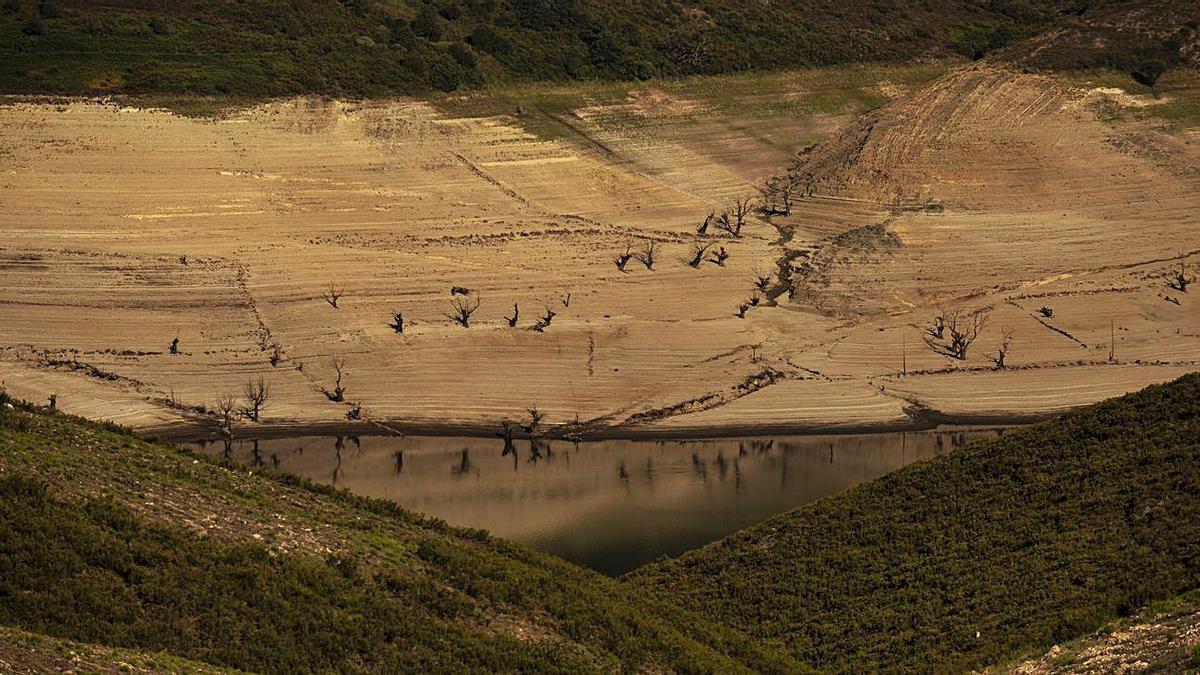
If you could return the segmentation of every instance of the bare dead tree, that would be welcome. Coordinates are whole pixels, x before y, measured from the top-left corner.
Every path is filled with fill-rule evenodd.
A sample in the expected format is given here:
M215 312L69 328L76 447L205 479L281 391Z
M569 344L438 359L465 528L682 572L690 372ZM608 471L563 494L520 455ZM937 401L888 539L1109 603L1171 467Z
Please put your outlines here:
M548 305L544 305L545 313L532 327L532 330L539 332L544 332L545 329L549 327L556 314Z
M744 303L739 304L736 314L737 318L745 318L746 313L750 306L748 303L742 302Z
M229 392L221 392L216 396L215 405L215 409L220 418L219 423L223 434L227 436L232 435L234 412L236 411L238 401L236 396Z
M479 307L481 303L481 299L477 296L473 301L469 298L459 298L457 297L451 300L451 312L445 315L459 325L465 328L470 328L470 319L472 315Z
M278 345L274 345L272 352L268 359L273 368L278 366L282 359L282 354L280 349Z
M179 343L180 341L178 336L174 337L169 346L169 352L174 355L179 354Z
M990 310L986 308L970 312L960 309L944 311L936 317L932 328L926 330L924 341L934 352L960 360L964 360L970 347L988 323ZM943 336L948 332L948 342Z
M52 393L48 398L48 409L54 411L52 410L57 410L58 393Z
M926 339L939 340L944 340L946 321L946 310L942 309L932 320L932 325L925 330L926 334Z
M259 379L246 382L243 388L243 394L248 401L248 405L243 407L241 411L242 416L253 421L259 421L261 412L266 407L270 394L270 388L261 377Z
M536 405L532 405L528 410L530 420L527 424L523 425L525 431L530 434L536 433L544 416L538 409Z
M329 282L326 290L322 292L322 296L328 304L335 309L338 308L338 301L344 294L344 289L337 286L333 282Z
M1002 327L1001 332L1001 340L998 346L996 355L989 357L999 370L1006 368L1005 360L1011 348L1013 340L1013 330L1009 327Z
M950 333L950 346L955 358L962 360L966 358L969 347L987 325L990 311L985 309L969 313L955 312L952 317L948 317L946 325Z
M771 277L770 275L763 275L757 268L753 270L754 278L754 287L760 291L766 292L770 285Z
M403 334L405 325L403 313L398 312L394 313L392 322L387 325L397 334Z
M510 328L516 326L519 318L519 310L518 303L514 302L513 307L513 315L510 317L505 317L507 321Z
M762 201L761 211L766 215L790 215L793 193L796 188L796 181L792 175L774 175L765 181L763 186L760 190Z
M335 382L332 390L321 388L321 392L332 402L340 402L344 401L345 387L341 384L344 376L345 360L339 357L332 357L331 364L335 372Z
M760 296L756 293L753 293L748 300L749 305L752 307L756 307L760 304L761 300Z
M572 297L572 295L569 291L566 296L562 298L563 306L569 308Z
M625 272L626 265L633 256L631 252L631 245L627 243L624 253L618 255L615 259L615 263L619 271Z
M636 255L637 259L649 270L652 270L656 260L656 256L658 248L657 243L653 240L647 240L643 250Z
M733 220L732 220L728 211L721 213L714 222L715 227L720 230L726 232L732 236L736 237L740 236L740 231Z
M692 256L687 263L691 268L698 268L703 261L704 257L708 250L710 244L706 243L698 243L693 246Z
M706 236L709 227L715 219L715 211L710 211L702 224L698 228L696 233L700 236Z
M361 402L355 402L347 412L347 419L352 420L362 420L362 409Z
M1047 306L1042 306L1038 312L1045 318L1053 318L1054 314L1054 310Z
M1191 283L1191 279L1187 276L1185 263L1181 260L1179 269L1168 282L1168 286L1173 289L1182 292L1187 292L1187 286Z
M713 255L710 261L718 265L723 267L729 255L725 248L722 246Z
M733 214L735 219L734 226L734 235L738 237L746 221L746 217L753 211L753 198L747 196L735 199L733 207Z

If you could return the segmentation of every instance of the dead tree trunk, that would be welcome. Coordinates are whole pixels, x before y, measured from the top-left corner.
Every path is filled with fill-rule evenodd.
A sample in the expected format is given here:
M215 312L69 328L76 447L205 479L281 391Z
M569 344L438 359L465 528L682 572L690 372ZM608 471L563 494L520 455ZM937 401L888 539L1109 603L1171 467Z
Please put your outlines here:
M465 328L470 328L470 319L472 315L479 307L481 303L481 299L477 296L473 301L469 298L460 298L456 297L451 302L451 312L445 315L459 325Z
M266 385L263 379L260 378L255 381L249 381L244 385L243 393L249 404L243 407L241 412L243 416L252 421L259 421L262 410L266 407L270 392L270 386Z
M227 437L232 436L233 420L234 412L237 407L237 398L232 394L228 392L221 392L216 396L215 409L219 416L219 423L222 434Z
M1168 286L1178 291L1186 293L1191 280L1187 275L1184 263L1181 260L1179 270L1174 276L1172 280L1168 281Z
M394 314L393 321L387 325L397 334L403 334L405 325L403 313L398 312Z
M510 317L505 317L507 321L510 328L516 326L519 318L519 310L518 303L514 302L513 309L513 315Z
M693 254L686 264L693 268L698 268L703 261L710 244L704 243L706 244L696 244L693 249Z
M754 287L760 291L765 292L770 287L771 275L764 275L756 269L754 271Z
M624 253L619 255L615 259L615 263L617 267L621 272L625 272L627 263L633 258L633 254L631 252L631 245L627 243Z
M718 251L714 253L711 259L711 262L723 267L729 255L725 248L721 246Z
M539 332L543 332L551 323L556 314L549 306L545 306L545 314L532 326L532 330Z
M998 370L1006 368L1006 358L1011 348L1013 337L1013 332L1011 328L1004 326L1001 330L1001 341L994 356L989 357L993 362Z
M746 221L746 217L753 211L753 201L751 197L743 197L735 200L733 210L735 219L734 226L734 235L739 237L742 229Z
M653 240L648 240L645 246L641 252L637 254L637 258L648 270L652 270L656 260L657 248L657 243Z
M344 294L344 289L337 286L332 282L330 282L326 290L322 294L322 296L328 304L335 309L338 308L338 301Z
M321 392L332 402L343 402L345 389L342 384L345 363L343 359L336 357L331 360L331 364L335 371L335 380L334 387L331 391L322 387Z

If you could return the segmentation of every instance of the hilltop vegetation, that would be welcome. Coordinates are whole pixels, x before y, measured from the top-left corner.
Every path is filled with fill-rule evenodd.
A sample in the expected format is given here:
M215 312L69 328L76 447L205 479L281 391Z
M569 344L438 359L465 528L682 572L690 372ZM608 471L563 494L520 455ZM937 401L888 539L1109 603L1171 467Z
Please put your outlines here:
M271 672L401 669L416 672L593 672L647 668L680 671L792 671L799 666L777 650L650 599L616 581L474 531L459 530L403 511L390 503L366 500L283 477L265 477L195 457L176 447L143 441L120 431L22 407L10 411L0 399L0 625L69 640L172 655L225 667Z
M672 75L703 74L874 61L903 61L953 54L976 57L1111 2L1048 0L902 0L847 4L833 0L775 3L706 0L684 3L656 0L248 0L2 0L0 10L0 91L30 93L178 93L264 96L300 93L370 96L472 87L486 81L607 79L630 80Z
M773 519L697 551L638 570L627 581L634 586L654 588L660 596L753 635L784 642L793 656L824 671L859 672L883 670L967 671L1081 635L1144 604L1200 586L1200 375L1192 374L1167 385L1155 386L903 470Z

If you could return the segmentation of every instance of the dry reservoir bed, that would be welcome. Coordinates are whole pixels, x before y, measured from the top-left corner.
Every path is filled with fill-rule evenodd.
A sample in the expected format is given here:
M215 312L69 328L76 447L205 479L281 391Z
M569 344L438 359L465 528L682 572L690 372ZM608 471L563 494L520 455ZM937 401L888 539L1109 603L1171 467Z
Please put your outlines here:
M54 393L62 409L158 432L211 425L216 395L261 378L271 387L261 430L347 423L357 408L364 424L427 429L498 429L502 419L526 420L531 405L545 415L542 427L585 434L707 435L720 432L920 426L942 419L979 420L1043 415L1174 378L1200 364L1200 287L1169 288L1174 270L1194 277L1200 248L1200 163L1195 130L1137 119L1101 119L1101 106L1155 105L1137 97L989 67L964 67L925 85L912 75L884 70L858 79L856 96L828 110L806 103L830 98L813 72L762 80L789 105L763 112L763 92L723 100L702 85L642 87L552 110L531 106L525 115L471 113L472 100L357 102L287 99L202 120L99 101L9 101L0 110L0 379L12 394L41 402ZM823 138L829 142L803 153L798 167L813 190L787 216L750 214L739 238L696 226L786 167L794 153ZM990 311L988 323L962 360L934 352L923 340L941 308ZM657 246L652 267L634 256L621 272L613 259L651 243ZM451 319L456 301L476 309L465 328ZM993 363L1005 333L1011 341L1003 370ZM336 363L342 367L343 401L332 401ZM697 242L710 245L698 267L689 266ZM389 326L398 312L405 317L402 335Z

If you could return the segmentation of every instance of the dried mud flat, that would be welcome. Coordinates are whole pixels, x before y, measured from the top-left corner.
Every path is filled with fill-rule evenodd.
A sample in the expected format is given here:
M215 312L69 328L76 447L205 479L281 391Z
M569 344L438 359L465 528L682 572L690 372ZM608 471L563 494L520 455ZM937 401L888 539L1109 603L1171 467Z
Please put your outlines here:
M258 432L345 425L352 404L361 404L363 423L396 429L492 431L536 404L549 430L584 435L681 435L926 426L935 422L1034 418L1173 378L1200 365L1200 285L1179 293L1166 283L1182 261L1193 277L1200 262L1200 151L1197 129L1100 118L1104 106L1145 105L1145 100L991 66L967 66L913 91L892 92L892 102L860 118L746 119L666 95L633 95L621 106L582 105L560 121L571 133L551 140L526 131L518 117L455 117L426 102L279 101L205 120L93 101L8 101L0 109L0 379L12 394L41 402L54 392L62 409L159 433L211 428L214 397L261 376L272 389ZM827 141L800 154L814 194L796 203L789 216L751 216L741 238L708 236L730 254L725 264L687 265L700 221L785 168L792 153L815 137ZM990 322L963 361L936 354L922 342L929 320L940 308L991 309ZM450 321L452 287L467 287L480 304L467 329ZM631 242L635 251L652 239L660 249L653 271L634 259L620 272L612 260ZM735 310L754 293L755 272L770 276L770 291L740 319ZM332 403L320 390L334 387L333 358L344 360L345 401ZM991 362L1004 328L1014 337L1004 370ZM331 282L346 291L335 309L321 295ZM543 333L530 328L548 307L557 314ZM402 336L387 325L397 311L407 319Z

